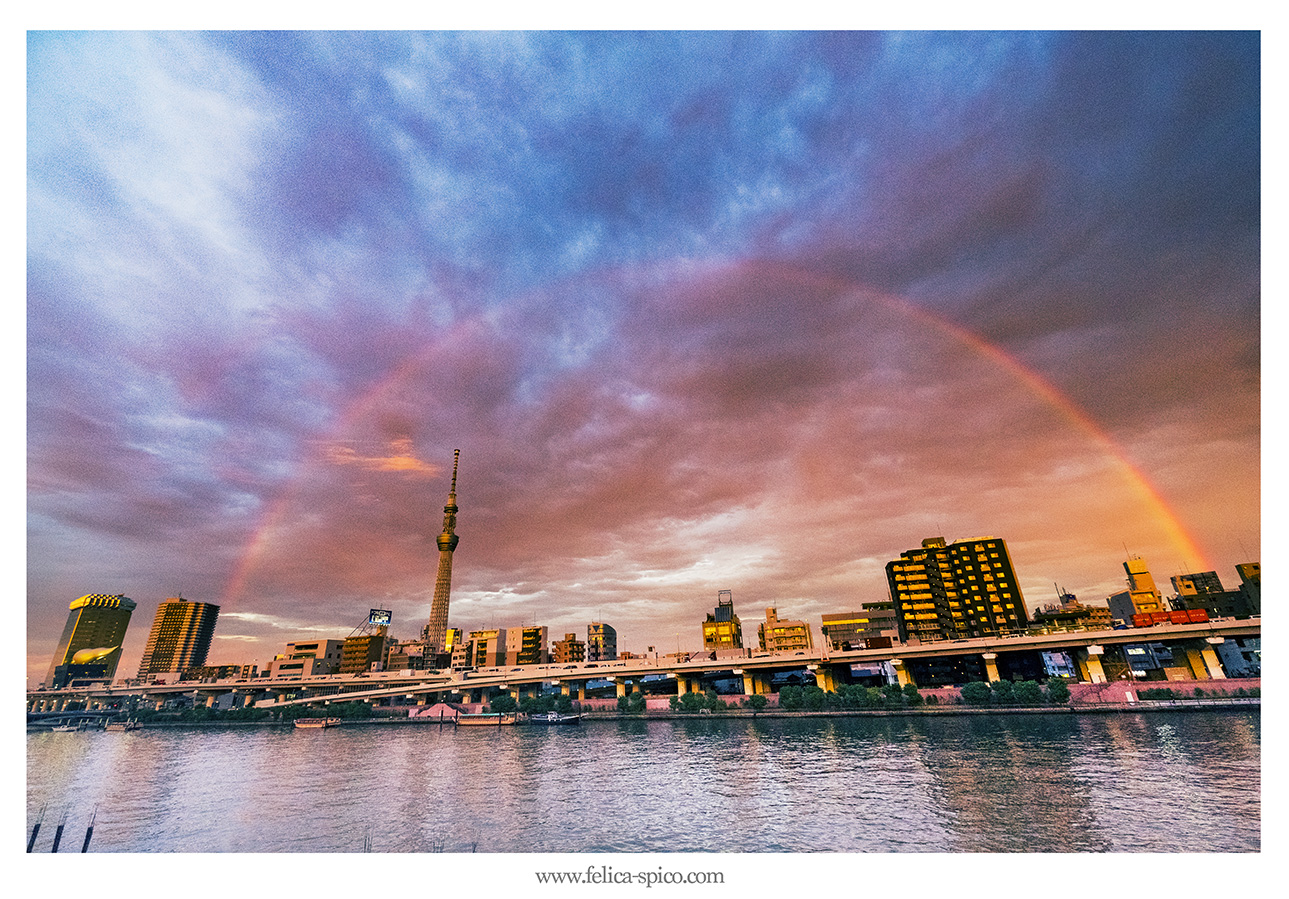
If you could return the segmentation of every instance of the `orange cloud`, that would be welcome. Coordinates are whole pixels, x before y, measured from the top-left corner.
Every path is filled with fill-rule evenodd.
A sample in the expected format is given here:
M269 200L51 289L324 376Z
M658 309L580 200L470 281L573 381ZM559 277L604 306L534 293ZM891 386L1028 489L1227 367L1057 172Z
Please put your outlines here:
M389 444L389 454L380 456L362 456L349 446L333 446L328 448L325 455L328 461L336 464L355 465L368 470L377 471L402 472L421 477L433 477L439 473L439 467L420 460L413 454L412 439L403 437L392 440Z

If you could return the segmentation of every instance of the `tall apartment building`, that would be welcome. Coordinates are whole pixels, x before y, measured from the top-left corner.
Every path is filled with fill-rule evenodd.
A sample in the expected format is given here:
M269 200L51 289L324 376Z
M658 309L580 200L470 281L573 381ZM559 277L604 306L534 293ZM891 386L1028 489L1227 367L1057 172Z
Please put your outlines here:
M346 638L342 646L341 658L339 670L339 674L356 674L376 670L383 670L388 658L388 652L386 628L378 627L374 632L352 635Z
M507 629L501 627L470 632L470 653L467 667L498 667L506 664L507 650Z
M809 624L803 621L779 619L775 607L765 609L766 621L758 625L758 644L762 651L780 653L811 650L813 646L812 634Z
M994 537L981 537L947 544L942 536L923 540L921 548L905 552L886 566L889 589L897 614L900 640L939 640L973 638L1021 630L1029 624L1019 584L1004 540Z
M741 621L734 612L731 590L723 590L718 592L718 604L713 613L709 613L702 625L704 650L716 650L742 649Z
M617 641L616 631L613 627L602 622L593 622L588 625L587 636L586 661L593 662L614 660L618 658Z
M126 630L136 603L123 595L89 594L74 600L69 606L69 615L44 682L46 688L59 688L76 679L91 679L109 683L115 675Z
M857 611L826 614L821 617L821 630L831 650L842 651L865 648L871 639L899 639L899 627L893 601L861 603L861 611Z
M205 665L218 616L220 607L212 604L190 601L177 597L168 599L158 606L137 675L142 678L165 672L180 672Z
M586 643L578 640L576 633L567 633L563 640L553 642L553 661L557 664L576 663L586 661Z
M546 626L531 626L506 629L505 652L505 665L516 665L544 664L550 661L547 648L548 630Z

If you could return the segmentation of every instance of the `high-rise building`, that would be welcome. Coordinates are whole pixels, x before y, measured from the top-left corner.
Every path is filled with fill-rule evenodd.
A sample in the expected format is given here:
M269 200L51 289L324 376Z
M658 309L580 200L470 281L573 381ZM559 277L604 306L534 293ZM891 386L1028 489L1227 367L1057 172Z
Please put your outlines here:
M731 590L718 591L718 604L713 613L708 614L702 626L705 650L713 650L742 649L741 623L734 611Z
M123 595L90 594L78 598L69 605L69 616L44 682L47 688L63 687L72 680L90 678L108 683L114 677L127 627L136 603Z
M946 544L943 537L923 539L921 549L907 551L886 566L889 589L897 614L900 639L934 640L961 639L1019 631L1027 626L1028 619L1022 595L1004 539L983 537Z
M444 508L443 529L436 541L440 552L439 561L429 620L424 631L427 655L436 656L444 651L448 617L453 553L460 539L455 533L456 516L458 511L456 500L457 467L460 449L454 451L454 464L450 490L447 503Z
M613 660L617 659L618 654L615 629L611 626L601 622L593 622L588 625L586 653L586 661L593 662Z
M759 648L763 651L778 653L812 650L813 646L811 630L809 624L804 621L778 619L777 608L766 608L766 621L758 625L758 638Z
M219 605L189 601L178 597L168 599L158 606L137 675L140 679L162 672L180 672L205 665L211 641L219 613Z

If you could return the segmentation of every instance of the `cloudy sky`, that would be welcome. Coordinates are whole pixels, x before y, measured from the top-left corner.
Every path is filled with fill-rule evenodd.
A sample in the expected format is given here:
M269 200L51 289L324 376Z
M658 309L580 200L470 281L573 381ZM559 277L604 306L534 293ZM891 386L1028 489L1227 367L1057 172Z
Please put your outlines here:
M466 628L544 623L554 639L600 618L616 626L623 649L699 647L700 622L726 588L751 634L766 605L807 621L886 597L884 564L929 536L1006 538L1030 609L1055 600L1054 583L1094 602L1121 588L1126 554L1143 555L1162 584L1176 572L1213 569L1234 586L1234 564L1260 557L1260 48L1251 33L30 33L27 46L27 597L29 681L44 675L72 599L89 592L124 593L139 602L119 672L134 673L157 603L176 594L222 606L211 662L266 662L290 640L347 636L374 606L393 610L395 636L414 637L428 616L453 450L461 449L451 625Z

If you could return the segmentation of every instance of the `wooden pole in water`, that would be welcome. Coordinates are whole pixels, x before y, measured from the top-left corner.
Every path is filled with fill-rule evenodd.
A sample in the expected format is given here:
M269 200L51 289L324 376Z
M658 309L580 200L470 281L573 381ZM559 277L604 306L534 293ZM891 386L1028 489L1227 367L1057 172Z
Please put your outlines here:
M31 853L42 823L44 814L47 806L43 806L39 817L32 830L30 838L27 847L27 852Z
M97 811L97 806L95 806L90 823L87 829L81 852L86 853L92 837Z
M52 847L51 852L56 853L58 850L62 835L64 830L66 819L66 812L64 812L63 816L58 825L57 826Z

